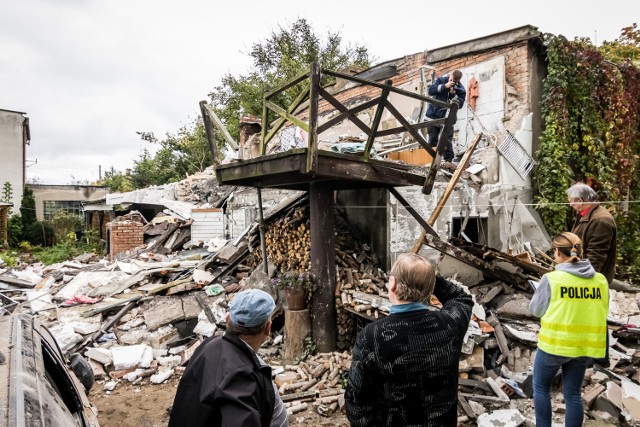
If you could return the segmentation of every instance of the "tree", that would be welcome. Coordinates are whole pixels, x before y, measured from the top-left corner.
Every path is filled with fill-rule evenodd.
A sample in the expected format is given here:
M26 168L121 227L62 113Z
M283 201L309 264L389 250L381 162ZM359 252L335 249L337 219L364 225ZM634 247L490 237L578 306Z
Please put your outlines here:
M208 166L213 164L212 155L205 133L202 121L198 119L188 125L183 126L174 134L167 133L165 139L160 140L152 132L137 132L143 140L160 147L153 156L148 149L144 149L138 160L134 162L134 167L130 179L134 188L142 188L152 185L158 185L181 180L188 175L203 171Z
M636 66L640 66L640 31L636 22L631 25L621 30L621 35L615 41L611 42L605 41L600 48L600 50L608 60L618 63L628 60Z
M12 186L10 182L6 181L3 185L1 200L3 202L8 203L12 203L13 193L13 191Z
M265 41L253 45L249 54L253 59L253 69L245 75L234 76L229 74L223 77L222 84L216 87L209 95L220 117L233 137L237 138L239 134L239 120L242 115L251 115L260 116L262 112L262 99L265 89L277 87L308 69L312 62L318 62L322 68L337 70L350 66L368 68L372 60L366 47L358 45L344 44L340 33L329 30L324 39L315 34L308 20L300 18L289 27L279 27L277 32L273 31ZM288 90L278 101L285 103L295 98L302 88L298 85Z
M20 211L23 230L27 230L33 223L37 222L36 211L36 204L32 189L28 187L25 187L22 195Z
M222 84L214 89L209 95L217 113L233 137L239 138L239 120L242 115L262 115L262 99L265 88L278 86L308 69L311 62L319 62L322 67L330 69L341 69L349 66L368 67L371 60L365 46L344 45L340 33L329 31L324 39L316 35L306 19L298 19L288 28L281 27L264 41L253 45L250 54L253 59L253 69L245 75L235 76L229 74L222 78ZM135 189L178 181L189 175L203 170L213 162L201 117L191 123L182 127L174 134L167 134L162 140L150 132L137 132L142 139L157 147L157 151L144 148L130 175L124 175L115 171L100 182L111 187L112 191L129 191L127 182ZM276 101L285 102L294 98L301 89L299 85L290 89ZM225 153L224 141L218 130L214 129L220 153Z
M111 192L128 192L134 190L134 187L130 177L128 175L116 170L112 165L110 169L105 171L103 178L94 184L109 187Z

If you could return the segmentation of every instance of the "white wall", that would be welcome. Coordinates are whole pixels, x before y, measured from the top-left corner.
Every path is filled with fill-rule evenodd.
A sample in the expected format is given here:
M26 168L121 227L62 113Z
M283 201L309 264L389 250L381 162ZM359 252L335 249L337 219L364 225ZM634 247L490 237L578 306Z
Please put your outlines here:
M12 213L19 212L24 183L24 152L23 127L24 117L22 113L5 111L0 110L0 149L2 153L0 157L0 195L5 182L10 182L12 187L13 195L12 202L13 204Z

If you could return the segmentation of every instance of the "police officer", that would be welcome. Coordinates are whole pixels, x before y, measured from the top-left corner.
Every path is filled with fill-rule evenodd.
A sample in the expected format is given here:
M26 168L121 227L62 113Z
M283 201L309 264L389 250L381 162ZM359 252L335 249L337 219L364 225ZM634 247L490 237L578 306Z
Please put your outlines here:
M545 274L542 278L530 303L530 311L540 319L541 326L538 337L538 349L535 357L533 377L534 401L537 427L551 426L552 413L550 393L552 381L558 370L562 368L563 395L566 405L565 426L582 426L584 416L581 395L581 386L587 366L595 359L606 358L607 347L608 282L604 275L596 272L588 259L582 259L583 253L582 242L578 236L564 231L553 240L554 256L557 263L555 271Z

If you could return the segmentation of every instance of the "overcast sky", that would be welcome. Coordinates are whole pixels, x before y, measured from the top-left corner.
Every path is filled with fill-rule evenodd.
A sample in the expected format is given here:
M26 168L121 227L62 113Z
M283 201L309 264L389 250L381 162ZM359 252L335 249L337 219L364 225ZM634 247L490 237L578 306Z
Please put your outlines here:
M320 36L329 30L340 31L345 41L365 45L380 62L530 24L545 32L564 35L571 39L577 36L588 37L600 43L619 37L621 28L632 24L640 15L638 1L611 0L597 7L583 1L424 1L375 2L334 0L313 1L193 0L0 0L0 108L25 112L30 120L32 140L27 152L28 163L27 178L40 178L45 184L65 184L75 180L97 180L99 166L121 170L131 166L143 148L152 148L140 139L135 131L151 131L160 137L192 121L199 113L198 101L204 100L225 74L245 74L252 65L248 52L252 44L264 41L272 31L305 17Z

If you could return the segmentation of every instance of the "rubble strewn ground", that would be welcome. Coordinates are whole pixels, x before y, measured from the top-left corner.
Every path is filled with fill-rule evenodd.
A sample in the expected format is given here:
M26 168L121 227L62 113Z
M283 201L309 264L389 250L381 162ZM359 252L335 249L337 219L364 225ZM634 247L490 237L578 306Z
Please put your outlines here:
M102 426L142 425L147 426L165 425L179 378L190 356L206 337L223 333L227 304L239 289L258 286L273 294L278 306L271 338L259 352L274 369L275 381L290 413L291 426L347 425L343 395L350 364L349 350L359 326L388 314L389 303L385 291L386 275L370 247L356 240L345 223L338 220L336 242L336 295L338 352L309 356L303 361L283 361L284 301L263 273L256 226L252 225L242 239L180 249L174 246L184 222L165 216L144 226L147 231L145 244L114 260L87 254L57 265L24 264L17 268L0 268L4 311L32 312L51 330L63 352L68 356L78 352L90 360L96 382L89 397L98 410ZM482 282L468 286L476 302L460 364L459 425L533 425L531 370L537 339L538 321L527 312L531 294L501 281ZM640 343L640 310L635 290L611 291L610 338L611 366L589 368L583 387L589 425L640 425ZM279 254L296 253L296 257L280 256L290 269L307 269L309 244L305 207L289 201L268 217L267 238L274 240L267 249L269 258L277 260ZM562 426L564 407L559 383L553 393L554 421ZM286 243L274 241L286 234Z

